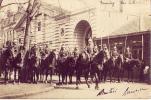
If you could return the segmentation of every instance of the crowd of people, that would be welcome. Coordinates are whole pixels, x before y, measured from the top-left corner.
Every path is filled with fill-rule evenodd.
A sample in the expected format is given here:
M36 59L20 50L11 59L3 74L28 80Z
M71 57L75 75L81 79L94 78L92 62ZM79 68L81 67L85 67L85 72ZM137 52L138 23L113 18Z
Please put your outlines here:
M111 59L113 63L114 66L116 66L116 63L119 56L121 58L121 62L124 62L128 64L133 59L132 57L132 53L129 47L127 47L124 53L119 52L117 47L115 46L109 51L106 44L102 45L102 49L98 51L98 47L96 45L92 48L86 47L80 52L76 46L74 50L66 49L63 45L60 50L55 50L57 49L50 50L47 45L45 47L41 48L36 46L37 45L32 46L29 50L25 50L24 46L19 46L17 49L13 43L9 41L6 44L6 46L2 48L0 56L0 64L1 62L0 71L0 75L4 77L4 83L8 83L11 78L13 72L13 82L19 82L17 83L24 82L31 82L36 83L40 81L46 82L47 84L47 78L49 74L52 81L52 75L55 74L62 73L60 74L66 75L67 72L70 75L72 71L74 76L76 72L76 70L71 69L73 70L63 69L59 69L58 65L59 65L58 61L63 62L65 62L67 58L73 58L74 63L73 63L69 65L72 66L72 64L76 65L77 61L79 58L80 54L85 53L87 57L89 62L93 61L94 58L101 52L103 52L103 63L101 64L104 64ZM145 62L141 60L141 65L138 78L142 81L144 80L144 74L148 73L148 67L146 67ZM60 66L64 66L63 63L60 63ZM107 75L107 71L103 73L105 74L106 73ZM72 59L68 61L72 62ZM114 74L117 71L113 71ZM102 63L98 63L96 64L100 64ZM119 78L118 81L120 81ZM72 82L72 80L69 81ZM113 69L116 70L118 69Z

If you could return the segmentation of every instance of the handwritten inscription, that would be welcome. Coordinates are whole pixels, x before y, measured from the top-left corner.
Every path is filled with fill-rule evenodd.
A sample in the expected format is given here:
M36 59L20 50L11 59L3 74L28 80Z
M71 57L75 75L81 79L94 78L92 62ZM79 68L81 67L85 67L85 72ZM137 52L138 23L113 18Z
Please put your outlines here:
M103 89L97 94L97 96L100 96L100 95L112 94L112 93L120 93L121 94L122 93L122 96L125 96L129 94L140 92L142 91L148 90L144 88L139 88L139 89L130 89L130 87L127 87L125 90L122 91L118 91L118 89L115 88L111 88L109 90ZM118 92L117 92L118 91Z
M126 96L126 95L134 93L139 92L146 90L148 90L143 88L135 89L131 89L128 87L127 87L123 94L122 95L122 96Z
M114 93L118 92L117 91L117 89L113 88L112 87L109 91L105 91L105 89L102 89L97 95L97 96L102 95Z

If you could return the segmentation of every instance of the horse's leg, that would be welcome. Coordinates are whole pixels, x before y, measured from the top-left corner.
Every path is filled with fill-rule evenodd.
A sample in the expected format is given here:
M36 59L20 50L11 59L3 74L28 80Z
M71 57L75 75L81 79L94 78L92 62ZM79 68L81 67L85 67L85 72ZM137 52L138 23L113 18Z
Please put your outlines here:
M4 73L4 79L6 85L8 82L8 70L5 66Z
M121 78L120 73L120 69L118 69L117 72L117 79L120 84Z
M63 71L62 76L62 84L64 84L65 79L65 75Z
M68 84L68 75L67 73L65 77L66 79L66 84Z
M49 70L47 68L46 72L45 81L46 84L47 82L48 74Z
M106 78L107 72L105 70L104 68L102 77L103 79L104 84L106 82Z
M16 77L16 71L17 71L15 67L14 70L14 83L15 85Z
M60 76L61 78L60 72L58 73L59 79L59 85L60 83Z
M40 69L36 68L36 84L39 80L39 70Z
M53 72L52 71L52 67L50 70L50 84L52 81L52 76Z
M69 84L73 83L72 82L72 76L70 72L69 74Z
M99 84L98 79L98 73L95 73L95 89L98 90L99 89L98 82Z
M127 71L128 75L128 80L127 80L129 83L130 75L130 70Z
M134 80L134 70L132 70L131 73L131 81L133 84Z
M76 89L79 89L79 78L80 80L79 76L80 78L79 72L80 71L76 70Z
M90 87L90 86L88 82L88 72L85 72L85 77L86 83L88 87L89 89Z
M22 68L18 69L18 83L20 83L21 79L21 69Z

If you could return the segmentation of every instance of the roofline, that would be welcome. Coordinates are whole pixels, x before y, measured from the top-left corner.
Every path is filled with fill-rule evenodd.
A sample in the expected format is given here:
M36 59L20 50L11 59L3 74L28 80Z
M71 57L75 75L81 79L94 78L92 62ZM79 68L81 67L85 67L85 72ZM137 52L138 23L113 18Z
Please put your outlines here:
M131 33L123 34L116 35L106 36L102 37L102 39L115 38L120 37L133 36L139 35L146 34L150 33L149 29L148 31L135 32ZM95 38L95 40L100 40L101 38L100 36L99 38Z

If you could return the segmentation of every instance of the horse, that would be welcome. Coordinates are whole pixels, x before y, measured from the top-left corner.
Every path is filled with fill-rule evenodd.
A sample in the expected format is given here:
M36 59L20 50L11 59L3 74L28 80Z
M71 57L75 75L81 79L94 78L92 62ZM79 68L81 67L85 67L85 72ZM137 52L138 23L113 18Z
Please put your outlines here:
M40 66L40 72L39 70L40 77L40 81L44 82L44 76L46 76L46 69L47 71L46 64L46 60L45 60L46 58L46 54L43 52L41 52Z
M118 82L122 81L123 77L124 69L123 68L124 58L122 54L120 54L115 61L115 71L114 69L115 72L113 73L117 74L114 76L117 77Z
M126 61L123 63L124 73L127 72L127 81L129 82L131 82L129 81L134 82L134 71L138 71L140 69L141 65L141 64L140 60L136 59L128 59L130 60Z
M59 57L57 61L57 66L56 66L59 78L59 85L61 82L62 84L66 83L67 85L67 57ZM62 78L62 83L61 81L61 76ZM64 81L65 81L65 82L64 83Z
M76 58L72 56L68 56L70 57L67 57L66 61L67 71L67 76L69 76L69 84L72 84L72 76L74 75L76 62Z
M52 82L52 79L53 71L56 65L56 56L54 52L52 50L49 55L48 55L43 63L46 63L44 64L45 66L46 74L45 72L46 76L45 81L47 84L47 78L49 74L50 76L50 82Z
M4 71L4 80L5 84L7 84L9 79L11 79L11 74L13 70L13 66L12 68L13 64L13 60L14 60L13 54L12 47L7 47L9 48L6 48L3 52L1 56L2 58L2 68Z
M81 52L77 60L75 68L76 72L76 86L77 90L79 87L78 86L81 80L80 79L81 75L84 75L85 80L88 87L89 89L90 87L90 86L88 82L89 75L90 69L90 59L87 53L86 52L82 52L82 54Z
M31 75L32 73L32 81L33 83L37 83L39 79L39 67L40 59L38 55L37 51L33 51L33 53L31 55L30 62L30 66L32 71Z
M101 81L102 81L103 67L103 65L104 53L105 52L101 51L99 53L94 56L94 58L92 58L92 60L90 64L91 67L89 68L91 69L90 72L91 78L93 82L93 80L94 76L95 78L95 85L96 83L95 89L99 89L98 83Z
M16 81L16 77L18 72L18 77L17 82L20 83L21 81L22 72L21 72L23 68L23 63L24 59L23 56L24 56L22 52L19 52L16 57L15 57L13 62L14 68L14 84Z
M106 82L107 76L109 76L110 80L111 83L113 79L112 77L115 76L114 69L115 71L114 66L115 68L114 62L112 58L110 58L105 62L103 64L103 72L102 81L105 82Z

